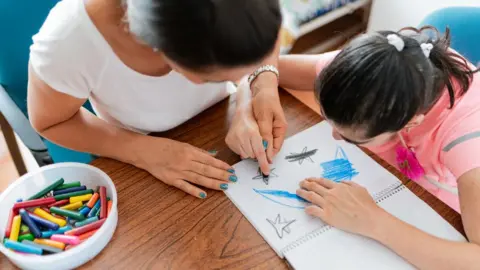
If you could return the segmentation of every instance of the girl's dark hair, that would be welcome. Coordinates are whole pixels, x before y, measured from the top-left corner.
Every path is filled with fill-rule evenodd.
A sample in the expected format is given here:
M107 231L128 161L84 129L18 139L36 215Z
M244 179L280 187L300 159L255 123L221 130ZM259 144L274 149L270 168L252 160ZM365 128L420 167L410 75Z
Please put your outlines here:
M427 26L419 29L411 28L404 28L400 32L382 31L375 33L361 35L350 42L319 75L315 84L315 94L326 118L343 127L362 128L366 130L365 137L370 138L386 132L396 132L404 128L407 124L416 114L425 113L435 104L442 95L446 86L450 99L450 109L454 106L455 98L467 92L472 80L474 72L464 58L449 49L450 41L450 33L448 28L442 37L434 27ZM404 49L400 52L385 38L390 34L398 35L405 43ZM433 47L428 58L424 54L421 48L421 43L431 43Z
M195 70L199 70L214 66L231 67L253 64L260 61L273 51L275 46L282 19L278 0L123 0L126 5L126 18L128 22L130 31L138 38L153 48L159 49L168 57L182 66Z

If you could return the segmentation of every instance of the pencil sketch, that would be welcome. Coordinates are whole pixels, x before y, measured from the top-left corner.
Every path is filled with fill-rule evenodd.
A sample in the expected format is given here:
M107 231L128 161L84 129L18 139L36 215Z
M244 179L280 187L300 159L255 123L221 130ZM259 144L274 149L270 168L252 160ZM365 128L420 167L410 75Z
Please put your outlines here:
M278 214L273 222L272 220L271 220L267 218L267 222L275 229L277 236L281 239L283 238L284 234L285 233L290 234L291 230L289 226L296 221L295 219L291 220L286 220L284 217L283 222L280 214Z
M297 162L301 165L305 159L311 162L312 163L314 163L314 161L311 157L317 153L318 149L315 149L307 151L308 150L307 147L304 147L300 153L292 153L284 158L290 162Z
M257 175L252 178L254 180L262 180L267 186L269 183L269 179L271 178L275 178L279 176L272 172L276 169L274 168L270 169L270 174L268 175L264 175L261 170L260 167L257 172Z
M336 152L334 160L328 161L320 164L323 170L322 177L331 180L335 182L339 182L347 180L351 180L355 176L359 174L353 167L352 163L349 160L346 154L342 148L338 145Z
M279 205L292 208L300 209L304 209L308 205L308 201L298 196L297 194L282 190L263 190L253 189L254 192L260 195L264 198Z

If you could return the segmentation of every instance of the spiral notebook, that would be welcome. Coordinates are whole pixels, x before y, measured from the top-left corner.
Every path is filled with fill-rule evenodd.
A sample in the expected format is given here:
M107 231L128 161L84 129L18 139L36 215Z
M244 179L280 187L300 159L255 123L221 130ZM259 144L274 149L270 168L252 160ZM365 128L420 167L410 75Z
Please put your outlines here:
M394 176L354 145L334 140L331 135L331 128L327 123L323 122L286 140L283 147L271 166L271 175L267 178L263 177L256 162L252 160L244 160L234 166L239 181L234 185L230 185L226 194L280 257L285 258L294 269L415 269L409 263L384 246L373 240L339 230L325 224L319 219L306 215L303 210L309 203L294 194L300 181L309 177L323 177L335 181L353 181L365 187L380 207L413 226L439 237L455 241L466 241L464 237L432 209L409 190Z

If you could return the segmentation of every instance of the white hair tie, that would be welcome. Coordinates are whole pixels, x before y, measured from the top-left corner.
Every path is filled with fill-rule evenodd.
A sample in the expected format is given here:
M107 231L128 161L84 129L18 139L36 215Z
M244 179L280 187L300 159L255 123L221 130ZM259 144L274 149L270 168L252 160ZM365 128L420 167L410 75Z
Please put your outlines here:
M426 58L429 58L431 50L433 49L433 44L429 43L422 43L420 46Z
M389 44L393 46L400 52L404 49L405 44L402 38L395 34L390 34L386 36Z

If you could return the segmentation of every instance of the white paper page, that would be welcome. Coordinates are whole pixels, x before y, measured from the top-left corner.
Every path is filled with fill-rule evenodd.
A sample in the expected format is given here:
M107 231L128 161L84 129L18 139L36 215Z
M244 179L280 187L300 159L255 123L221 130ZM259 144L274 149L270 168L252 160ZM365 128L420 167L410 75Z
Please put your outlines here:
M285 252L285 256L291 265L297 270L323 269L416 269L402 258L386 247L373 240L332 228L322 234L312 238L300 245ZM424 202L409 190L405 187L401 187L398 192L379 203L380 206L393 215L414 226L438 237L454 241L466 241L464 237Z
M271 166L272 171L267 186L258 172L258 163L251 160L242 161L234 166L238 178L238 182L229 186L229 190L225 192L276 252L282 257L281 250L290 243L324 225L319 219L311 218L304 213L303 209L307 204L294 196L299 186L299 182L308 177L323 177L326 172L330 172L330 179L336 179L350 175L352 180L367 188L372 195L392 186L400 186L400 181L355 146L344 142L334 140L331 134L331 128L328 123L323 122L287 140ZM287 160L286 156L296 153L306 152L317 149L315 154L300 160Z

